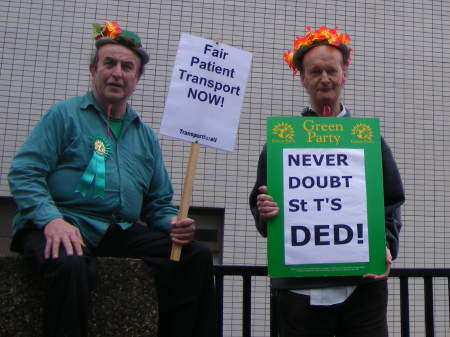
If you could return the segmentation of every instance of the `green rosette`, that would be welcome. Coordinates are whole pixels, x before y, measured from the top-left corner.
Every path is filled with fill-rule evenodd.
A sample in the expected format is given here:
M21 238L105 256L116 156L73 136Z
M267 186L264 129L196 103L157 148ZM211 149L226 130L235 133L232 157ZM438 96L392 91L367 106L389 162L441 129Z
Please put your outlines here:
M74 192L80 192L85 198L92 184L93 186L93 198L104 198L106 167L105 163L110 154L111 145L107 139L101 136L96 136L93 141L93 155Z

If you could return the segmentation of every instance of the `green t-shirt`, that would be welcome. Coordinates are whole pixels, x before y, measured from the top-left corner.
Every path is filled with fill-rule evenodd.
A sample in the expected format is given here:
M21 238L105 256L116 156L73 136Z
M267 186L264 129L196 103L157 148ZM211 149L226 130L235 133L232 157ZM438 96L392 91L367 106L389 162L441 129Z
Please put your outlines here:
M123 123L123 118L115 118L111 117L109 121L110 127L113 133L118 140L119 137L122 129Z

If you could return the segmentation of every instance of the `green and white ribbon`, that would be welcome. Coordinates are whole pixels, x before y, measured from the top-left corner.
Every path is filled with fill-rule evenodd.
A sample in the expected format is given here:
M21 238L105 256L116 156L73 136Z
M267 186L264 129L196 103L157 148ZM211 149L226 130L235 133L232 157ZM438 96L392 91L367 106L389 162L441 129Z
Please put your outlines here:
M85 198L92 184L93 186L93 197L95 198L99 197L104 198L106 167L105 162L109 155L111 146L109 142L106 138L100 136L94 137L93 146L93 153L92 157L77 186L75 191L81 193Z

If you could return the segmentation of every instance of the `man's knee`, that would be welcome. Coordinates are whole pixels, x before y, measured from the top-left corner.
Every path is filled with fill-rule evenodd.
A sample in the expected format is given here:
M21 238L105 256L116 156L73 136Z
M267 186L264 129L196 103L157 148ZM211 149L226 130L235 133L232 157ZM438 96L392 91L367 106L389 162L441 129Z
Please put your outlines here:
M182 249L184 249L188 250L196 259L203 261L206 263L212 263L212 254L210 248L205 244L201 242L197 241L193 240L195 241L192 241L187 245Z
M95 274L95 262L92 257L73 255L63 255L55 259L49 259L46 261L46 265L44 269L44 277L49 277L56 276L60 278L76 280L77 279L84 280L94 280Z

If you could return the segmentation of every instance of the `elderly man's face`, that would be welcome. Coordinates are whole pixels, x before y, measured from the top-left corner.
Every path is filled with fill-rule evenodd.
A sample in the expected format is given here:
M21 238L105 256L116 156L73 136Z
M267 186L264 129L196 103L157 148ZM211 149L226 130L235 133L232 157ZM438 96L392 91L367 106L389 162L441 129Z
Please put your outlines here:
M340 101L341 92L345 82L347 74L347 68L343 63L343 55L338 49L330 46L322 45L314 48L307 52L303 59L303 72L301 75L301 82L309 94L312 105L321 106L325 104L332 106Z
M99 49L98 54L98 60L95 65L91 65L90 70L92 78L94 96L100 105L105 106L109 104L124 104L134 91L140 77L139 75L140 59L135 53L128 48L124 46L116 44L106 44Z

